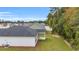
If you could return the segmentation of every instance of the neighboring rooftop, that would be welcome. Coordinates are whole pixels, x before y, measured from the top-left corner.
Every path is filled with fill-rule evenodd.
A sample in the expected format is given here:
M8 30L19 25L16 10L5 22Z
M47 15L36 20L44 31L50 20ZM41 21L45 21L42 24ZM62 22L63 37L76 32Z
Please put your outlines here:
M7 25L11 26L7 28L0 28L0 36L34 36L38 33L36 32L45 32L46 31L45 28L45 24L43 23L24 23L23 26L20 22L19 24L17 23L18 24L14 23L10 23L12 24L7 23Z
M0 36L35 36L37 33L35 30L28 27L20 26L15 26L5 29L0 29Z
M36 30L39 32L44 32L45 30L45 24L43 23L34 23L29 27Z

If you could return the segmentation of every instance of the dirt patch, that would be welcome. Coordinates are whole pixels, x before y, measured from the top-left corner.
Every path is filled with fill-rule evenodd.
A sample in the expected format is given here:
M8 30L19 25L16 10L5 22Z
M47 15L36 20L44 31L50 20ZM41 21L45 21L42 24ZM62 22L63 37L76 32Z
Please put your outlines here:
M53 37L60 38L60 36L58 35L52 35Z

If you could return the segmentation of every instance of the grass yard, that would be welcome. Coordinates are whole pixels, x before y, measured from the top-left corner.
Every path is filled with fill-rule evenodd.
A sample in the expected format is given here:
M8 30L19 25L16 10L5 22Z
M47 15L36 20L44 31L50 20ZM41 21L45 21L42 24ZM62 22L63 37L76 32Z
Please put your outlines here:
M43 40L39 41L38 40L37 46L34 48L12 48L14 47L6 48L0 48L1 52L3 49L3 51L7 50L5 51L71 51L73 49L69 47L68 46L68 45L64 43L64 42L63 38L59 37L60 38L54 37L49 33L46 33L46 35L47 39L42 41Z

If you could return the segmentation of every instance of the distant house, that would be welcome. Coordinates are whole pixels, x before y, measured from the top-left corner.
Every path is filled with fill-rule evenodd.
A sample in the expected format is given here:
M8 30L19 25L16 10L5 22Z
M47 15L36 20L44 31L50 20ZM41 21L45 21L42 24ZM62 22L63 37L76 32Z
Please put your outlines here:
M0 29L7 28L11 27L8 25L10 24L5 23L0 23Z
M12 26L8 28L1 28L0 31L0 46L8 46L21 47L35 47L39 39L44 40L45 40L45 28L44 24L33 23L35 24L29 23L31 24L27 23L30 25L26 26L25 25L23 26ZM26 23L26 25L27 25L27 24Z
M52 29L52 28L48 26L45 26L46 30L46 31L50 31L51 33Z

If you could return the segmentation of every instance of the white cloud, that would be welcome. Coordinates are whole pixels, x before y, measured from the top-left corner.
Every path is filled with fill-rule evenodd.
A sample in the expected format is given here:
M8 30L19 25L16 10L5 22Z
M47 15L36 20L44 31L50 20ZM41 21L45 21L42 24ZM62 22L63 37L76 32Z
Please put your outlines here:
M11 12L0 12L0 17L3 16L16 16Z
M2 13L3 14L8 13L12 13L10 12L0 12L0 15Z
M31 16L33 17L30 16L28 17L24 15L25 16L21 15L23 16L19 15L17 15L10 12L0 12L0 19L12 21L22 20L25 21L34 21L41 20L45 20L47 18L36 17L34 16L35 17Z
M8 17L10 18L4 17L6 18L2 17L0 19L8 20L11 21L15 21L19 20L23 21L21 20L26 21L37 21L42 20L46 20L46 18L39 18L27 17L10 17L12 18Z
M0 16L4 16L12 14L11 12L0 12Z
M12 12L0 12L0 14L10 14Z

